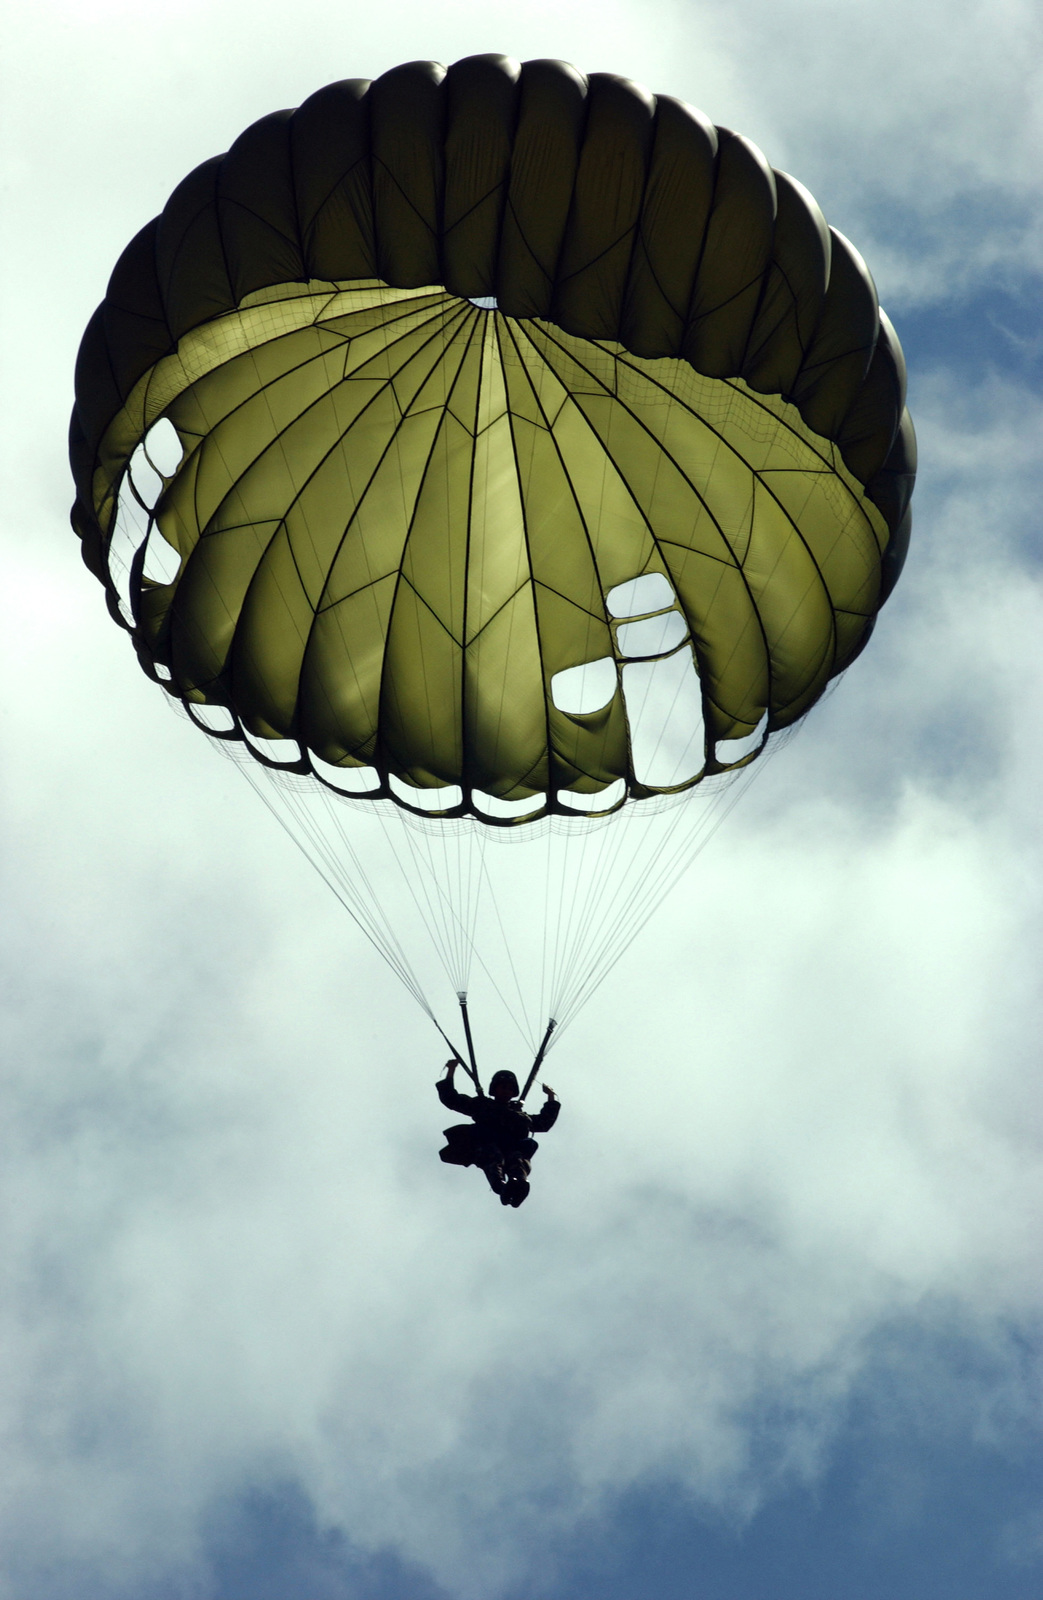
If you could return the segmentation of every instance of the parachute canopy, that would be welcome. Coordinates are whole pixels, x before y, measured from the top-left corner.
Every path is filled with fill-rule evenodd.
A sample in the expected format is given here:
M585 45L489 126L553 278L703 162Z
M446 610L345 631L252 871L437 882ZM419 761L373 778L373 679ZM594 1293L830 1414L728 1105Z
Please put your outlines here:
M799 719L862 648L905 557L915 457L901 350L858 252L826 224L812 197L745 140L680 102L605 73L585 78L564 63L481 56L449 67L415 61L370 81L341 81L247 129L227 154L198 167L126 249L81 345L71 440L77 533L145 667L211 733L245 742L256 758L429 815L511 824L555 812L595 815L751 762L772 734ZM639 760L634 727L656 671L672 693L663 715L669 762Z

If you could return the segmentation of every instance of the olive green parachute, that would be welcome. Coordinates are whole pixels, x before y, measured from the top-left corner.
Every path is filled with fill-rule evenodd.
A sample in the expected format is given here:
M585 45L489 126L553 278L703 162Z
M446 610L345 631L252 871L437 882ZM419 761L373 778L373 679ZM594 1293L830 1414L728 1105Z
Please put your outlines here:
M80 349L71 444L82 549L147 670L211 732L245 743L255 757L424 814L506 824L571 811L593 816L749 763L774 733L797 721L862 649L905 556L915 461L901 353L862 260L795 180L772 169L753 145L682 103L605 73L585 78L563 63L478 56L449 67L413 62L372 81L343 81L251 126L225 155L196 168L125 251ZM668 771L635 758L635 669L669 659L687 676L695 751Z

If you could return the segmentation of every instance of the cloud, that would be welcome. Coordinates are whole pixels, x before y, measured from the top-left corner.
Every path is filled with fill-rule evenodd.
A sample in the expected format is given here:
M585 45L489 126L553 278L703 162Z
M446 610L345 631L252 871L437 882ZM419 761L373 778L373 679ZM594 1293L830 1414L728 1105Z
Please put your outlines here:
M753 134L777 164L792 167L907 302L960 297L1004 261L1038 269L1031 68L1038 19L1029 8L888 9L743 6L576 11L560 26L550 8L398 8L390 22L305 5L299 36L238 6L38 11L24 19L16 198L36 277L9 258L23 308L8 330L19 389L8 396L0 639L3 680L4 1059L0 1591L17 1600L97 1589L141 1597L155 1581L207 1593L207 1528L241 1494L293 1482L325 1532L418 1564L456 1600L551 1584L557 1550L638 1484L668 1480L687 1502L741 1522L789 1483L815 1484L887 1326L957 1329L997 1361L976 1392L998 1440L1032 1425L1007 1333L1038 1327L1039 1107L1034 1085L1039 909L1039 392L1003 368L969 374L942 360L913 380L923 465L911 562L868 650L810 722L775 759L551 1060L566 1113L539 1155L532 1201L507 1218L474 1180L435 1161L441 1114L430 1088L443 1048L241 782L142 678L74 550L63 449L73 348L118 250L192 163L224 147L246 121L341 74L377 71L403 57L506 47L632 73ZM1028 1520L1009 1533L1012 1550L1032 1547Z
M955 4L832 5L793 0L775 6L747 0L731 7L697 6L686 13L689 48L678 61L686 93L716 120L740 127L761 144L775 165L793 171L815 194L830 221L859 243L891 307L950 300L984 282L1010 281L1027 271L1039 272L1043 244L1038 158L1040 21L1036 8L1016 2L998 8L967 0ZM705 91L699 82L700 46L707 33L733 73L726 87L714 71Z

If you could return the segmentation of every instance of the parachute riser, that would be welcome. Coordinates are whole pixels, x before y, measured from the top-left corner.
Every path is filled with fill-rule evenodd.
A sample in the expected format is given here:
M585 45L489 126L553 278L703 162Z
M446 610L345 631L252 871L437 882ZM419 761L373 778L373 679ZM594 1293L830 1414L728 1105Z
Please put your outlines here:
M557 1025L555 1019L551 1018L548 1022L547 1028L525 1083L520 1098L523 1102L527 1096L542 1063L550 1042L551 1037Z
M478 1091L479 1095L484 1095L477 1068L466 993L458 993L458 997L464 1028L468 1052L469 1064L462 1062L468 1072Z
M456 1062L463 1067L474 1082L480 1093L483 1093L477 1077L452 1040L432 1014L431 1019L442 1038L449 1048Z

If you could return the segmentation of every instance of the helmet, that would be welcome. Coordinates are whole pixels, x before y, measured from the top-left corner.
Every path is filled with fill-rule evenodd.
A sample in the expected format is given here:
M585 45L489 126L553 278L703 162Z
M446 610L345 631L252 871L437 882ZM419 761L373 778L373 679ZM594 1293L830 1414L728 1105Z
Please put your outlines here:
M501 1085L507 1087L511 1098L515 1098L519 1095L520 1089L518 1080L515 1074L507 1069L502 1069L494 1073L490 1081L489 1088L491 1095L495 1096L497 1087Z

